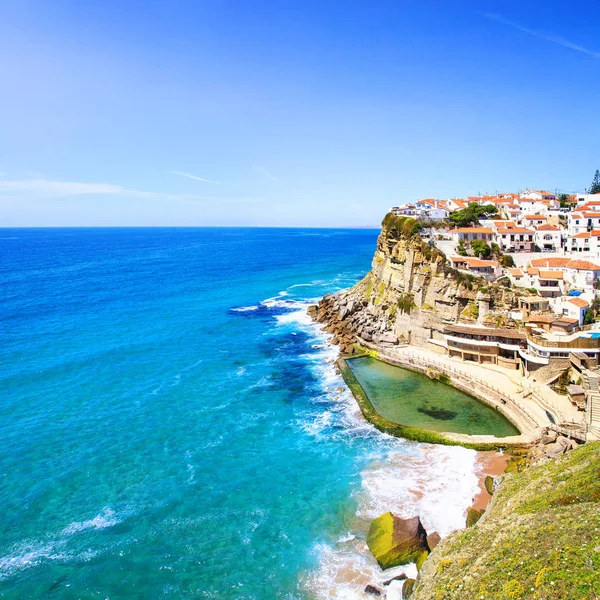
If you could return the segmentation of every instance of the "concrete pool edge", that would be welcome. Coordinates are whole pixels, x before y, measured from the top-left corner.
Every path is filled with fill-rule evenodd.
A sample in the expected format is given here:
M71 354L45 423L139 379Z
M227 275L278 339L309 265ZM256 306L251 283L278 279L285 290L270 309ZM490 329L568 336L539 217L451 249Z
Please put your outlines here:
M527 448L536 443L541 432L535 423L530 423L531 419L524 414L517 413L517 408L490 397L477 388L472 381L470 387L452 377L452 373L440 372L445 376L442 382L470 395L477 400L495 409L507 419L520 431L520 435L500 438L490 435L471 435L446 432L441 433L400 424L390 420L378 413L347 363L347 359L359 358L360 354L346 357L340 357L336 363L345 382L352 393L365 419L379 430L390 435L414 441L446 445L457 445L476 450L497 450L509 448ZM428 367L399 360L391 360L380 355L374 357L372 351L364 354L388 364L427 374Z

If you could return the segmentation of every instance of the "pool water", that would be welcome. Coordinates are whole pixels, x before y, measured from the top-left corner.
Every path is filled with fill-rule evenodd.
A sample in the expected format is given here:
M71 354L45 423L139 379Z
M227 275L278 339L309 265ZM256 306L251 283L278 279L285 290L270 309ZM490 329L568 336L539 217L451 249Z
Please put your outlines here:
M473 435L492 435L498 437L519 435L518 429L506 418L494 409L463 392L446 384L431 379L425 375L387 364L370 357L362 357L347 360L347 364L376 410L382 416L396 423L437 432L450 432Z

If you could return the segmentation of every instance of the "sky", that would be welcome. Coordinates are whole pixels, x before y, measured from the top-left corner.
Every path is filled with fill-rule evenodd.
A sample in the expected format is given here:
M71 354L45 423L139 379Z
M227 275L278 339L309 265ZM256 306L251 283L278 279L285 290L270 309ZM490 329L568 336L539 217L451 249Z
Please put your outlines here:
M446 198L530 188L582 192L600 166L600 15L596 1L568 1L349 0L85 0L0 0L0 226L374 226L390 207L426 197Z

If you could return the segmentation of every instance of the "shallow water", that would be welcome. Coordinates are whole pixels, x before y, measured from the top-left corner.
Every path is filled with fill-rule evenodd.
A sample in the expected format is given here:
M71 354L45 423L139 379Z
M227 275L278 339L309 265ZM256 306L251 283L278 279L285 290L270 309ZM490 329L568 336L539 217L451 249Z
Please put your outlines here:
M474 451L416 444L382 435L366 423L332 364L337 352L306 315L307 306L324 294L352 285L369 270L377 232L364 230L182 229L45 229L4 231L0 243L0 409L1 429L0 594L6 599L174 598L363 598L364 580L378 581L383 576L363 546L368 520L390 509L403 516L421 515L427 527L444 534L464 524L464 513L478 487Z
M437 432L450 432L474 435L491 435L502 437L520 434L515 426L500 413L466 393L441 382L432 380L425 375L385 363L367 356L348 360L347 364L379 414L396 423Z

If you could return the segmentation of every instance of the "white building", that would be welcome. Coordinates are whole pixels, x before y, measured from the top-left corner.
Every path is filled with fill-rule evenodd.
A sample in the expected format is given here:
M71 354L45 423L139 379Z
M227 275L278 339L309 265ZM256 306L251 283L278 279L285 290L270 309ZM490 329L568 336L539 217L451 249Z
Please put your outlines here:
M529 189L523 190L520 194L521 199L543 200L556 201L556 195L546 191Z
M587 260L566 257L537 258L531 261L530 267L547 270L557 270L562 271L565 283L572 288L582 291L586 291L594 293L596 280L600 279L600 265Z
M536 227L534 237L535 246L543 252L559 252L562 246L562 230L557 226L546 224Z

